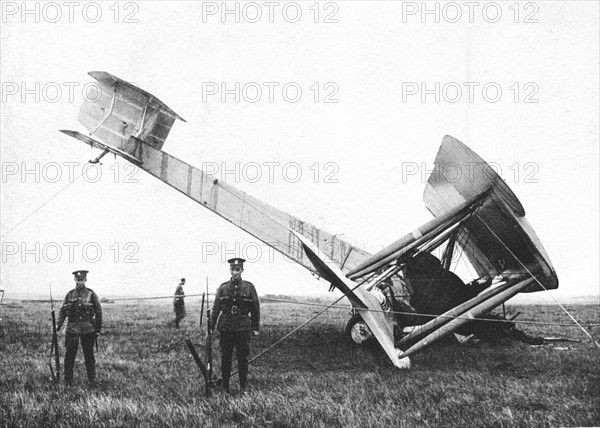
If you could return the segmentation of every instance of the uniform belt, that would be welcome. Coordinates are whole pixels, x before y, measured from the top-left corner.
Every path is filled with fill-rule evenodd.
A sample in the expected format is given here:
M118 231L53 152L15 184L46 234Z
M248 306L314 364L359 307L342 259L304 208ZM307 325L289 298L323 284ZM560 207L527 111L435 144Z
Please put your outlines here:
M233 305L235 306L231 306L231 307L228 311L231 315L235 315L244 317L248 316L248 312L249 311L245 310L239 306Z

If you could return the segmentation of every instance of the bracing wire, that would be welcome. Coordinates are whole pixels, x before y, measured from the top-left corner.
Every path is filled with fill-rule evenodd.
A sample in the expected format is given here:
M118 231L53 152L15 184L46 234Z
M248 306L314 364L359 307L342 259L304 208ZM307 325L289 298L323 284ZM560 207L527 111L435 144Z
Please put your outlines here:
M37 212L70 186L82 176L84 172L80 173L75 179L70 182L47 200L27 215L15 225L5 233L1 237L3 238L23 223Z
M486 227L494 236L507 250L515 259L540 286L546 291L548 291L546 287L538 280L536 276L531 273L531 272L500 238L487 224L478 214L477 216ZM600 343L598 343L584 327L580 325L580 324L568 310L550 294L551 297L554 301L575 323L592 341L600 349Z

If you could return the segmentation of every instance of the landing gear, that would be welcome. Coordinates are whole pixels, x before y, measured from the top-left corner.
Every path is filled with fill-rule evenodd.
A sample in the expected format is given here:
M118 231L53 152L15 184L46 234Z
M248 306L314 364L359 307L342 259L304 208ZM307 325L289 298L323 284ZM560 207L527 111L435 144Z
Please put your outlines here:
M373 333L371 331L360 315L361 314L354 314L349 320L346 325L345 330L345 335L354 343L360 345L365 345L373 341L374 337Z

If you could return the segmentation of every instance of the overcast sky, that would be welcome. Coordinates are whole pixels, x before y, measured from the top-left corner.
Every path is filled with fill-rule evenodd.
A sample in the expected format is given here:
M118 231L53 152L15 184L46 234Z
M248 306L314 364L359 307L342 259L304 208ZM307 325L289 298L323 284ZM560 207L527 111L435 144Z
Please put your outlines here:
M421 199L426 179L444 134L455 136L496 167L523 204L529 220L549 254L560 280L557 296L598 296L599 224L598 154L599 82L598 2L429 3L427 12L420 2L228 2L226 14L222 2L27 2L3 2L1 33L2 288L8 297L44 296L51 282L55 295L61 296L74 286L71 270L89 269L88 286L103 296L150 296L172 294L180 277L187 277L186 293L203 292L207 276L212 291L230 276L225 259L238 255L251 259L243 276L255 284L260 294L325 294L328 286L243 232L142 171L135 171L124 160L106 156L100 170L93 169L69 185L98 151L59 133L59 129L85 130L76 120L84 96L94 97L89 71L106 71L142 87L157 96L188 122L176 122L163 150L195 166L212 168L221 179L373 253L431 218Z

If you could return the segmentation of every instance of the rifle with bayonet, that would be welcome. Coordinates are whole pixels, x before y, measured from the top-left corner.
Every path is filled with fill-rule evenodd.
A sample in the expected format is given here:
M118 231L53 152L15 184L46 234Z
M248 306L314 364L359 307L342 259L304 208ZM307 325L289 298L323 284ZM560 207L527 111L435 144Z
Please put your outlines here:
M211 367L212 363L212 358L210 350L211 346L210 317L210 309L208 309L208 298L206 298L208 326L208 333L206 341L206 345L207 349L206 353L208 361L206 365L204 365L193 344L189 338L186 339L186 344L201 372L205 381L205 394L207 398L210 397L212 377L212 371ZM202 299L201 312L199 326L201 332L205 301L205 295L203 292Z
M206 337L206 370L208 373L208 378L211 381L206 383L206 396L210 398L210 388L212 384L212 328L213 330L212 322L210 314L210 298L208 292L208 275L206 278L206 326L208 330L208 333Z
M49 365L52 377L55 382L60 382L60 357L59 352L57 332L55 311L53 305L53 300L51 288L51 284L49 284L50 294L51 308L52 330L52 341L51 345ZM54 356L54 367L52 360Z
M208 277L206 277L206 290L207 326L208 334L207 332L206 348L207 370L207 381L205 385L205 392L207 397L210 397L210 391L212 380L212 335L211 314L211 310L209 304L209 296L208 281Z
M201 332L202 330L202 325L204 313L205 297L205 293L202 294L201 309L199 324L199 328Z

